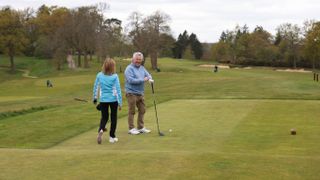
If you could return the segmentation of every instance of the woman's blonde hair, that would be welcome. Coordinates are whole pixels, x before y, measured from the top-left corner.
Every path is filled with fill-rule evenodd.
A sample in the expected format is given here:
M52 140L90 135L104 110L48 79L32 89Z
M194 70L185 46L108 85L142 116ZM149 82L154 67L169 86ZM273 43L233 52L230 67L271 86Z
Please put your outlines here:
M110 58L107 58L104 62L102 66L102 72L107 75L110 75L115 73L115 64L116 64L114 60Z

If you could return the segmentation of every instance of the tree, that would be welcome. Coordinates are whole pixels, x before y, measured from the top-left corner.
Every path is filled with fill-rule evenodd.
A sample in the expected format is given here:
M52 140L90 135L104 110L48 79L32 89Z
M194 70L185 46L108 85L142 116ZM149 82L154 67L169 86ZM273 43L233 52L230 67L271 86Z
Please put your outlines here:
M246 54L246 50L248 46L248 37L249 31L247 25L245 25L242 27L241 28L238 24L233 31L234 32L229 32L229 34L227 34L227 39L231 39L227 42L230 43L232 55L232 63L237 63L238 60L241 56L241 60L245 59L247 55Z
M170 32L170 28L168 24L170 20L171 19L169 15L159 11L156 11L156 12L145 18L144 23L145 28L148 35L150 54L152 69L157 70L158 68L157 62L158 58L158 54L161 49L161 37L165 37L160 35L163 34L169 34Z
M138 51L143 53L145 58L144 60L145 62L146 58L149 54L150 49L149 46L148 35L146 30L144 26L144 19L142 14L138 12L133 12L129 17L129 25L128 25L131 30L128 35L131 39L132 43L134 47L134 51Z
M212 46L212 59L218 62L225 63L230 63L232 59L231 47L230 43L224 42L225 41L220 41Z
M173 57L173 53L172 49L174 48L175 41L176 41L174 37L170 34L161 34L160 37L160 44L159 48L160 46L159 55L161 57Z
M203 50L203 54L201 59L208 60L212 60L212 45L214 44L210 43L202 43Z
M296 68L297 66L297 62L299 57L299 53L300 49L299 48L301 45L301 39L300 34L301 36L301 30L298 25L294 25L289 23L286 23L279 26L278 25L277 32L278 30L282 38L282 41L286 41L287 42L283 42L282 45L286 44L285 58L286 58L288 62L292 62L293 67Z
M175 44L173 49L174 57L178 59L184 58L183 57L184 52L189 44L189 36L187 31L186 30L182 33L184 34L179 34L178 38Z
M131 37L134 46L136 50L142 52L146 58L150 54L152 69L156 70L158 69L157 60L160 50L161 52L162 46L160 43L164 37L167 37L163 34L170 34L170 28L168 24L170 20L170 16L160 11L156 11L156 12L144 18L139 12L133 12L129 17L129 27L132 29L129 33L129 37Z
M191 44L191 48L193 52L193 54L195 59L201 59L201 58L203 54L203 49L202 45L199 40L198 40L196 35L193 33L192 33L189 38L190 46Z
M319 66L320 50L320 22L313 22L308 25L307 23L305 26L309 26L310 27L305 27L306 32L305 33L304 52L305 56L310 59L311 59L312 63L312 65L313 71L316 67L316 64L318 63ZM318 59L318 62L315 60Z
M89 68L88 54L93 51L94 51L96 42L96 37L97 37L96 33L98 28L100 15L99 15L96 7L92 6L87 6L89 7L82 7L78 8L76 12L76 16L78 16L77 21L78 19L78 24L75 29L78 34L78 40L79 42L78 47L80 50L84 55L84 68Z
M223 31L220 36L220 37L219 41L222 42L226 42L227 38L227 34Z
M107 44L107 48L108 56L112 57L117 56L121 56L121 54L123 46L123 37L122 30L123 30L121 25L122 23L119 19L113 18L106 20L107 26L106 25L107 31L107 37L108 41Z
M282 39L281 35L279 30L278 30L275 37L274 45L278 46L280 43Z
M37 45L37 41L39 37L39 29L36 23L35 11L31 8L28 8L23 11L24 18L23 16L24 23L23 21L26 37L28 40L28 45L27 43L23 52L25 55L30 56L34 56Z
M257 27L249 36L248 48L247 50L248 56L248 60L252 61L250 62L251 64L260 65L273 65L274 62L276 58L276 47L273 43L272 39L272 35L261 27Z
M191 45L188 45L186 49L183 54L183 58L186 59L194 59L194 56Z
M39 57L46 58L51 58L54 56L55 46L57 46L53 43L57 41L56 37L57 38L66 38L66 36L71 34L70 30L66 31L65 29L64 32L64 36L57 36L56 34L61 28L66 29L66 26L67 22L70 18L71 17L69 9L61 7L54 6L48 7L44 5L38 9L37 13L36 18L31 21L30 23L34 24L36 33L35 51L35 55Z
M276 50L275 46L272 43L272 35L266 31L261 26L257 26L252 33L250 33L247 26L245 25L241 27L237 25L233 31L229 31L227 30L222 32L219 43L213 45L212 50L212 54L214 59L220 62L229 62L239 64L269 65L275 60Z
M27 45L27 40L23 27L23 21L22 17L23 17L22 13L23 12L14 10L9 7L5 7L0 10L0 47L3 52L9 56L10 60L10 66L11 72L15 72L15 68L14 57L15 56L23 51L26 43Z

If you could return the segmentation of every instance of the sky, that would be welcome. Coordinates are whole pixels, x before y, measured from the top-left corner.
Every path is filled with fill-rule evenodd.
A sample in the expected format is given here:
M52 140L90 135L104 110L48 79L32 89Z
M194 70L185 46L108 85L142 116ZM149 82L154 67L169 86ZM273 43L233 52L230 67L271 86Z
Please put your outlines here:
M233 30L237 24L241 26L246 24L251 32L258 24L274 35L275 30L280 24L287 23L297 24L302 27L305 20L320 20L320 0L104 0L24 0L0 0L0 6L8 5L16 9L23 9L29 7L36 9L43 4L49 5L56 5L71 8L90 5L94 5L100 2L108 3L109 8L105 13L106 18L116 18L122 20L124 27L128 22L128 17L132 12L137 11L146 16L158 10L167 14L172 18L169 23L172 33L175 38L186 29L190 35L193 31L201 42L213 43L218 41L223 30Z

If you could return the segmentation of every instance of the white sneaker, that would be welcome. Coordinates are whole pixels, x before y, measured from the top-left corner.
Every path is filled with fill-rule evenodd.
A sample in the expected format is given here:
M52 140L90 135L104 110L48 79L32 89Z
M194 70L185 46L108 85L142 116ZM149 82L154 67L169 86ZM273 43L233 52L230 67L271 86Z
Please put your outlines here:
M101 144L102 140L103 130L102 130L98 133L97 142L99 144Z
M110 137L109 140L110 143L113 143L118 142L118 138L115 137L115 138Z
M137 130L141 133L150 133L152 131L148 129L147 130L144 126L144 128Z
M133 128L129 130L128 133L129 134L136 135L141 133L135 128Z

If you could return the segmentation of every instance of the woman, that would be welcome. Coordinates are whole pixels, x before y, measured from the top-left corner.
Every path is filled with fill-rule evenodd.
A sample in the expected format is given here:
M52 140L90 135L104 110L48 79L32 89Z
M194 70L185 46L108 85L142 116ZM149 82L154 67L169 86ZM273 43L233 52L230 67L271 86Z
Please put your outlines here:
M118 76L115 72L115 61L112 59L106 59L102 66L102 71L97 74L93 90L93 103L97 105L98 89L100 88L100 95L99 99L101 112L101 117L100 126L98 130L98 134L97 141L100 145L102 141L102 136L106 125L109 118L109 106L111 111L110 115L111 119L110 135L109 142L112 143L119 141L115 134L117 123L117 109L121 110L122 105L122 101L121 90Z

